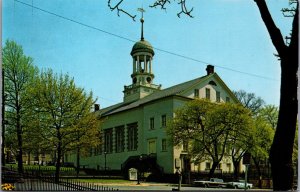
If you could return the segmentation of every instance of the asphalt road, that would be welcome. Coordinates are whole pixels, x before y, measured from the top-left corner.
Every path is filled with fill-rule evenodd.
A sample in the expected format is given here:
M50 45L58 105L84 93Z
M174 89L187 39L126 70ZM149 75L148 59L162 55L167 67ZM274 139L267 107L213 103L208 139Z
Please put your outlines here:
M147 183L142 183L139 185L135 184L125 185L119 185L117 184L113 185L109 185L109 186L119 190L122 191L143 191L147 190L162 191L172 191L172 189L178 189L178 185L169 184L165 184ZM242 189L237 189L217 188L208 188L196 187L192 187L182 186L181 189L181 191L229 191L227 192L232 191L236 192L241 191L245 191ZM249 191L272 191L270 190L251 189L249 189L251 190L246 190Z
M178 190L178 185L174 184L152 183L142 183L138 185L135 183L131 183L133 184L112 184L104 185L110 188L118 189L120 191L143 191L147 190L158 191L172 191L172 189ZM41 189L49 191L55 190L64 191L68 191L71 189L64 186L51 183L31 182L26 182L22 183L15 183L16 190L21 191L25 191L29 190L36 191L40 191ZM180 191L231 191L236 192L241 191L245 191L242 189L237 189L215 188L210 188L194 187L182 186ZM272 191L270 190L249 189L251 190L246 190L249 191ZM103 185L99 183L99 185ZM96 182L95 185L97 185Z

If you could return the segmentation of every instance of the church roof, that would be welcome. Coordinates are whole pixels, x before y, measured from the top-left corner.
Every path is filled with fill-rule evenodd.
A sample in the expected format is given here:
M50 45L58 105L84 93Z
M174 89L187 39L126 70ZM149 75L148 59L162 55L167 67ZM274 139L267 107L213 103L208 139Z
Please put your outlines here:
M155 92L141 99L129 103L125 103L123 102L100 110L100 114L103 116L111 115L112 114L131 109L143 105L152 101L160 99L171 96L179 95L183 92L196 84L201 82L212 76L217 73L213 73L213 74L208 75L197 78L168 88L161 90Z

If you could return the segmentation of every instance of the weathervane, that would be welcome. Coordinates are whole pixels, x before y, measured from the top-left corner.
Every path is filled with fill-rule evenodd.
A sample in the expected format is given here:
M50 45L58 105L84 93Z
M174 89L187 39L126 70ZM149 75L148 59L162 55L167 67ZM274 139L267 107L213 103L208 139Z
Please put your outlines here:
M143 13L146 11L142 8L138 8L138 11L140 11L142 16L140 20L142 25L141 32L141 39L143 42L144 38L143 29L143 24L144 22Z

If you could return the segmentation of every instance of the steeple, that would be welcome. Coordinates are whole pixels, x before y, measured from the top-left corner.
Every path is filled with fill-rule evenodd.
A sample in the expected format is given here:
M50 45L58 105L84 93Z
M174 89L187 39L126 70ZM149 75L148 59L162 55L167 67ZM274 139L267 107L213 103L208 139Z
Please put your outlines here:
M132 84L128 86L124 86L124 102L134 101L142 98L160 89L161 85L157 85L153 84L154 75L153 73L152 62L154 54L154 51L152 46L149 42L144 39L144 30L143 26L144 22L143 14L145 10L141 8L137 9L142 13L141 22L141 37L140 41L136 42L133 47L130 53L133 59L133 71L131 75L132 80Z
M143 34L144 31L143 26L144 20L143 13L146 11L142 8L138 8L138 11L140 11L142 15L141 20L140 18L141 26L141 41L144 41L144 32Z

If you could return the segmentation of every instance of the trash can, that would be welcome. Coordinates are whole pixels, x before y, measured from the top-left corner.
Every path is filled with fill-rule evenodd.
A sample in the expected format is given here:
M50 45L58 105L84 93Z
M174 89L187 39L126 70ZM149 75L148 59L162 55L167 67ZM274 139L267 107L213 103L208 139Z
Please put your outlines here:
M130 168L128 171L129 176L129 180L137 180L138 178L137 179L138 170L134 168Z

